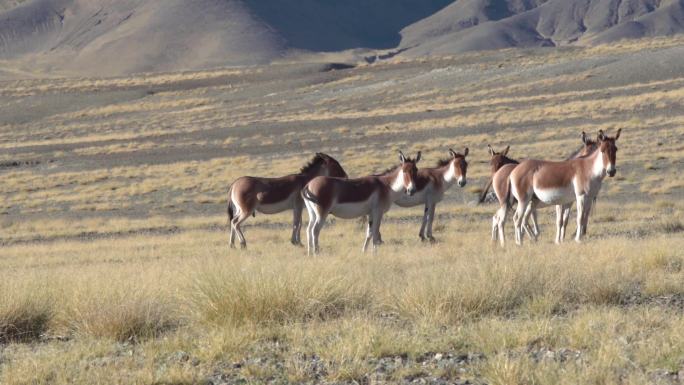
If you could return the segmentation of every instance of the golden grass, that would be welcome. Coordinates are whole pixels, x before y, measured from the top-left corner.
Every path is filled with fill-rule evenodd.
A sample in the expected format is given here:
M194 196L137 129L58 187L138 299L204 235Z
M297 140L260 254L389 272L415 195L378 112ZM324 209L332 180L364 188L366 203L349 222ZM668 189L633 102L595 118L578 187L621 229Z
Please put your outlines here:
M644 240L616 236L557 247L548 242L500 251L496 245L482 247L488 231L485 221L471 222L488 210L446 205L444 210L458 215L436 234L442 242L435 246L422 245L413 237L416 224L387 222L383 227L384 246L376 256L359 254L363 231L353 222L338 222L323 229L324 256L314 259L304 257L300 248L282 247L288 231L250 227L247 232L250 248L244 252L227 249L225 232L194 231L166 236L135 235L115 241L66 241L48 246L18 245L4 249L5 271L15 271L6 284L14 295L30 295L43 301L43 312L36 312L32 301L13 300L25 313L47 314L40 334L69 337L74 342L45 345L38 355L15 346L3 368L3 383L18 384L29 369L22 357L32 356L41 369L28 377L53 383L87 382L78 369L62 369L84 359L92 366L85 370L105 382L124 378L111 371L123 370L132 381L150 383L179 377L186 384L206 377L224 360L243 360L245 356L277 354L290 381L312 378L311 363L293 353L320 356L327 368L326 379L333 381L358 381L373 371L373 359L401 356L406 363L391 371L390 378L401 379L425 370L408 363L432 352L481 353L487 358L467 365L466 375L502 384L508 381L554 383L560 371L569 371L572 379L582 382L617 376L625 370L635 378L648 379L648 371L675 364L682 316L648 304L657 298L684 294L684 244L677 233L654 233ZM564 348L581 351L582 361L566 363L530 357L530 343L556 351ZM610 229L633 229L645 215L636 212L619 223L597 220L590 231L598 235ZM240 376L257 380L279 375L271 364L251 362L239 369ZM181 350L201 363L196 366L169 357ZM618 213L621 207L604 202L601 213L604 217ZM628 353L637 366L629 368L618 357ZM552 218L541 216L547 239ZM621 345L621 337L637 338L640 343ZM163 371L152 370L160 364L147 356L168 362ZM665 338L673 338L668 349L658 350ZM393 210L389 219L407 214L407 210ZM280 357L275 341L290 352ZM46 283L37 290L29 285L39 279ZM131 347L117 347L116 341L135 342ZM442 367L443 377L455 374ZM101 359L108 364L93 367ZM669 203L661 210L673 210Z
M456 90L430 82L411 89L386 81L391 71L423 64L412 76L430 78L430 69L480 71L498 67L498 60L484 63L487 53L415 60L400 59L328 74L324 81L306 82L285 93L251 97L241 80L264 69L228 69L107 79L36 79L0 84L4 107L19 97L165 86L171 89L135 100L80 106L42 118L0 126L1 161L42 159L41 165L0 169L0 277L0 384L138 384L255 383L391 383L431 377L491 384L662 383L684 363L684 317L680 308L684 292L684 215L678 171L684 155L683 118L677 108L684 100L684 82L679 78L601 88L571 87L597 76L590 72L518 81L497 77ZM434 245L421 244L416 236L421 209L391 209L382 225L384 244L376 255L359 253L364 231L355 221L334 220L322 230L320 258L306 258L302 249L288 245L291 214L259 215L246 221L247 251L228 250L224 196L231 181L243 174L274 176L295 172L310 157L298 147L315 146L338 158L351 176L378 172L395 163L395 150L423 151L423 167L446 155L446 148L471 147L468 188L453 188L438 208ZM488 241L493 206L469 206L490 173L485 145L509 145L514 157L562 158L579 146L579 132L624 128L619 144L618 177L606 180L592 217L587 242L552 245L553 210L541 211L542 237L538 243L502 250ZM503 66L532 67L589 57L671 47L682 39L675 38L525 55L513 50ZM145 156L157 151L200 155L205 147L220 149L213 157L148 164ZM97 157L142 161L134 164L77 169L80 161ZM217 81L213 86L184 90L181 85L192 80ZM287 122L270 133L251 128ZM435 359L438 355L461 358L447 361Z

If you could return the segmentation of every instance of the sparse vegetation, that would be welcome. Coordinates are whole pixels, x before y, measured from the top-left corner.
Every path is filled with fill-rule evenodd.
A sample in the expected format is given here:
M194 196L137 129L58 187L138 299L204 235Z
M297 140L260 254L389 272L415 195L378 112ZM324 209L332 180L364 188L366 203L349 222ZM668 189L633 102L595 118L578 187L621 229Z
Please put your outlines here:
M545 73L547 64L571 67L576 61L627 56L646 48L655 51L682 43L680 38L541 52L510 51L501 70L499 54L483 53L415 60L402 59L340 71L291 75L288 65L100 79L31 79L0 84L0 106L16 112L15 103L60 95L78 96L78 103L30 118L6 118L0 125L0 293L0 384L42 384L351 383L470 382L478 384L649 384L684 379L684 297L683 183L678 173L684 154L684 81L678 77L611 81L600 69ZM249 250L228 250L224 195L230 182L240 174L279 175L295 171L313 151L323 150L335 156L352 176L380 171L395 162L394 150L423 151L425 166L446 155L446 148L469 146L468 188L450 190L437 212L434 244L421 244L417 236L421 209L392 209L382 226L384 244L377 255L359 253L364 231L355 221L331 220L321 240L322 257L310 258L288 243L291 213L257 217L247 222ZM488 241L493 206L471 206L488 175L486 145L511 144L512 157L562 158L579 146L579 132L622 128L617 177L606 181L591 218L587 242L552 245L553 210L540 211L541 241L502 250ZM95 102L86 97L96 91L116 98ZM202 87L186 87L194 80L202 80Z

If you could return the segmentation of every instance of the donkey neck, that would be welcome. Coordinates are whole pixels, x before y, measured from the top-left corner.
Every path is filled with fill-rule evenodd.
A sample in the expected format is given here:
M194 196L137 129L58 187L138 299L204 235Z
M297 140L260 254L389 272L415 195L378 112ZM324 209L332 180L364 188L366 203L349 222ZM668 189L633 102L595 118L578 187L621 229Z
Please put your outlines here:
M391 193L398 194L403 193L404 188L403 175L403 171L401 167L397 167L386 174L384 174L377 176L378 180L385 186L389 189Z
M456 175L456 166L454 160L445 165L437 168L437 170L440 174L444 182L449 186L455 183L458 179Z
M500 165L493 171L492 176L497 172L504 166L510 164L520 164L520 162L516 160L504 156L502 161Z
M580 163L586 172L584 173L588 179L593 180L601 180L605 177L606 173L605 168L606 168L601 151L596 150L592 153L588 155L583 157L577 158L573 161Z

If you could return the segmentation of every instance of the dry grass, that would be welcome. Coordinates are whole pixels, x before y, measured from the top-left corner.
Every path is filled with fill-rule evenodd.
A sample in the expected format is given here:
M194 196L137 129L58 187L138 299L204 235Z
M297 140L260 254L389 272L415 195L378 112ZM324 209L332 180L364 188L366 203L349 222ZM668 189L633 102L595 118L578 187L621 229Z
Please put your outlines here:
M486 52L454 57L394 61L311 77L280 89L273 85L290 79L262 77L269 69L234 69L102 79L40 79L1 83L0 106L9 109L24 98L135 92L162 89L129 99L92 103L86 98L27 121L20 119L0 125L0 162L40 160L34 165L0 168L0 354L0 384L100 384L293 383L395 383L436 376L446 381L467 380L479 384L553 384L666 383L684 362L684 260L682 184L678 175L684 152L683 81L680 77L602 87L588 86L592 71L520 80L499 71L499 60L489 61ZM421 244L416 237L421 209L392 209L382 224L384 244L377 255L359 253L364 231L353 221L334 220L322 230L323 256L313 259L289 244L290 213L252 218L246 222L247 251L227 249L225 191L232 180L243 174L272 176L295 172L315 148L337 157L352 176L377 172L395 163L395 150L423 151L424 167L446 155L446 148L470 146L469 187L451 190L438 208L434 245ZM584 244L552 245L553 218L549 210L541 212L542 238L538 243L502 250L488 241L493 206L469 206L488 175L486 145L510 145L513 157L562 158L579 145L579 131L624 129L619 145L618 176L605 182ZM503 65L525 70L587 58L614 56L680 45L680 37L526 55L512 50ZM457 88L433 80L481 73L494 70L492 77ZM196 80L208 86L183 88Z
M489 383L555 383L562 371L565 383L592 381L626 374L644 383L651 370L678 366L682 334L677 331L684 323L681 313L656 305L655 299L684 295L684 242L674 234L655 234L644 240L618 236L577 245L571 243L559 248L549 243L501 251L495 246L482 248L482 237L487 234L486 223L467 230L479 210L447 206L447 212L459 212L456 220L447 221L439 246L425 246L404 234L412 234L413 224L386 223L383 235L387 243L376 256L362 255L356 250L363 233L351 222L341 222L324 228L325 255L314 260L303 257L300 249L279 247L287 236L286 231L249 228L250 250L228 252L223 233L200 231L160 237L134 236L118 241L115 249L105 240L86 243L71 241L55 245L53 254L62 255L74 245L91 263L75 255L55 267L30 267L46 250L35 245L6 248L5 259L16 260L9 284L14 294L46 299L41 334L63 336L74 342L48 344L31 353L13 344L3 368L3 383L21 383L28 369L22 357L30 356L42 369L28 377L49 382L88 382L77 369L62 369L83 360L90 363L88 372L106 383L121 378L112 371L121 370L137 382L153 383L179 377L188 384L211 375L225 360L245 363L237 370L224 370L259 382L285 373L288 381L309 381L316 373L305 357L319 356L326 368L325 379L332 381L360 381L373 371L374 359L402 357L403 364L389 371L389 378L399 379L438 369L419 369L424 356L441 352L482 354L485 358L468 364L457 375L442 367L442 377L483 379ZM535 355L542 348L555 352L564 349L582 352L580 361L561 362L553 358L538 360ZM23 313L36 312L35 301L14 300ZM601 221L592 227L599 234L616 224ZM39 291L28 286L39 276L47 283ZM627 230L638 215L616 226ZM603 212L619 210L604 202ZM622 355L627 355L634 364L626 367ZM280 372L275 363L281 362L287 370ZM248 361L256 355L265 361ZM550 217L542 224L549 230Z
M54 309L52 305L52 296L41 285L34 282L27 282L19 284L3 282L0 288L0 345L12 342L23 342L37 340L48 330L49 323L54 315Z

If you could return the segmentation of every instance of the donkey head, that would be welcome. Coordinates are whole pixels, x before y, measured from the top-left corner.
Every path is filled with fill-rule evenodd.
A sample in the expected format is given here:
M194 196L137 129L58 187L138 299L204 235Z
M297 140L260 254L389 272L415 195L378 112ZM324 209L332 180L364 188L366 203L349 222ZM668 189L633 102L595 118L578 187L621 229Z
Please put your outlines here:
M507 157L508 151L509 153L510 146L508 146L501 152L496 152L489 144L488 146L489 153L491 157L490 161L491 171L492 174L496 173L500 168L506 164L517 163L511 159Z
M581 139L584 146L580 151L576 157L584 157L589 155L593 153L598 147L598 136L596 140L592 140L583 130L581 134Z
M614 137L610 137L604 134L602 130L598 133L598 142L599 150L603 159L603 163L606 172L610 177L614 177L616 173L616 156L618 149L615 142L619 139L621 133L621 129L618 129Z
M318 152L300 171L299 173L314 176L325 176L347 178L347 174L337 160L327 154Z
M347 174L338 161L332 157L328 155L323 153L319 153L324 159L323 169L325 168L327 176L334 177L344 178L348 178Z
M463 154L456 153L453 149L449 149L449 152L452 158L450 164L450 169L449 174L451 175L451 179L457 179L459 187L464 187L466 184L466 176L468 164L465 158L466 158L470 150L466 147L464 150Z
M402 183L402 186L406 193L406 194L410 196L414 194L416 190L416 178L418 173L418 169L416 165L421 159L421 152L419 151L414 159L407 157L405 157L403 153L399 150L399 158L401 162L399 169L399 175L397 181Z

